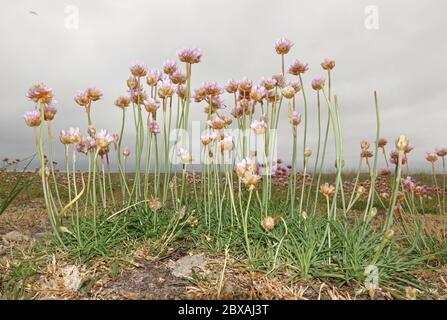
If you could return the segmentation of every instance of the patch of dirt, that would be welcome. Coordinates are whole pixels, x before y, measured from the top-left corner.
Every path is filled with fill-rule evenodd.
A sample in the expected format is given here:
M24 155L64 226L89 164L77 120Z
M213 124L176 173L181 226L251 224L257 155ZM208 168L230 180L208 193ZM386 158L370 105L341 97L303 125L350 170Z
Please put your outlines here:
M48 215L46 211L45 205L42 199L27 200L23 202L16 199L13 204L6 209L4 213L0 215L0 234L5 234L12 231L17 231L29 237L33 237L37 234L48 231L50 227L49 226Z
M175 277L172 273L171 269L165 261L143 261L137 268L123 271L119 276L105 284L93 294L99 299L183 299L187 298L186 283L183 279Z

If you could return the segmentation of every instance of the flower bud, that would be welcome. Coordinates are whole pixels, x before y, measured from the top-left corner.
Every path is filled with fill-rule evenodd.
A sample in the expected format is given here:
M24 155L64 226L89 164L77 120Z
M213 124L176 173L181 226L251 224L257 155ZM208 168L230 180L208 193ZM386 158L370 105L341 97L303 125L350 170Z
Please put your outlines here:
M130 151L126 146L123 150L123 155L124 157L128 157L130 155Z
M406 152L404 151L406 151L408 146L409 146L409 140L407 136L403 135L401 135L396 141L396 147L398 151Z
M96 134L96 130L93 126L89 126L87 130L88 133L90 137L95 138Z
M385 232L384 237L386 240L390 240L394 235L394 230L392 229L390 229Z
M304 156L307 158L311 156L312 154L312 150L309 148L305 148L304 151Z

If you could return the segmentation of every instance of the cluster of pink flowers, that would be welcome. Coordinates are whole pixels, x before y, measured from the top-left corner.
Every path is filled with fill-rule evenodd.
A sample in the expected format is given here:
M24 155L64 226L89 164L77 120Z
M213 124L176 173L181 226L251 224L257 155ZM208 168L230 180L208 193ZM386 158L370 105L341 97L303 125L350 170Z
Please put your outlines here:
M91 103L99 100L102 98L103 94L102 90L99 89L93 86L92 86L82 91L78 91L74 97L75 102L79 105L83 107L89 107Z
M52 89L41 83L32 86L28 91L26 97L31 101L36 103L35 109L31 111L25 113L23 117L27 125L31 127L37 127L41 125L42 121L42 117L41 110L43 110L43 120L49 122L53 120L57 112L55 105L54 96Z

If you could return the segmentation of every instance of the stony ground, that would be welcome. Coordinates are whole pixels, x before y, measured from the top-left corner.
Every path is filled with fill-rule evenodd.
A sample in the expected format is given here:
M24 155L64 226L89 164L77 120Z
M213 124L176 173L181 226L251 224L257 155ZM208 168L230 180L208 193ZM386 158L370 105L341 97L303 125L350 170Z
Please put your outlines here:
M49 243L49 229L47 216L42 200L19 199L0 216L0 298L53 299L220 299L368 299L368 294L361 284L340 287L335 284L318 280L306 281L290 277L287 273L278 272L272 275L247 271L244 265L231 257L231 252L224 252L217 255L199 251L190 243L185 243L161 258L153 258L144 243L137 245L131 253L117 259L94 259L87 264L79 264L68 258L65 253L57 251L51 254L42 254L36 258L33 249L38 244ZM432 284L434 288L430 298L447 299L447 267L443 266L435 272L420 272L420 278ZM377 292L375 299L406 298L402 293L384 290ZM15 278L11 282L11 273Z

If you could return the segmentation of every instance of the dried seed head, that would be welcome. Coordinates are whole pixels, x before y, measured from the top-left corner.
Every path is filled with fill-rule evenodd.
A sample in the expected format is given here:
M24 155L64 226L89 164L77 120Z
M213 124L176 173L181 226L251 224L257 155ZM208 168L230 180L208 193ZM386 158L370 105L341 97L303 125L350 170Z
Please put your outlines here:
M335 192L335 187L333 185L329 185L329 183L326 183L320 186L320 193L322 194L327 198L329 198L332 194L333 196L334 190Z
M321 67L325 70L332 70L335 66L335 60L329 59L323 59L325 60L321 63Z
M96 130L93 126L89 126L87 130L88 133L90 137L95 138L96 136Z
M157 199L152 197L147 200L147 202L148 206L151 210L155 212L159 210L162 206L161 202Z
M262 221L261 225L264 230L268 232L274 229L275 225L275 219L273 217L267 216Z
M384 138L380 138L378 141L378 147L383 149L387 144L389 142Z
M283 97L285 97L287 99L291 99L295 96L296 92L294 88L291 86L287 86L283 88L281 92Z

